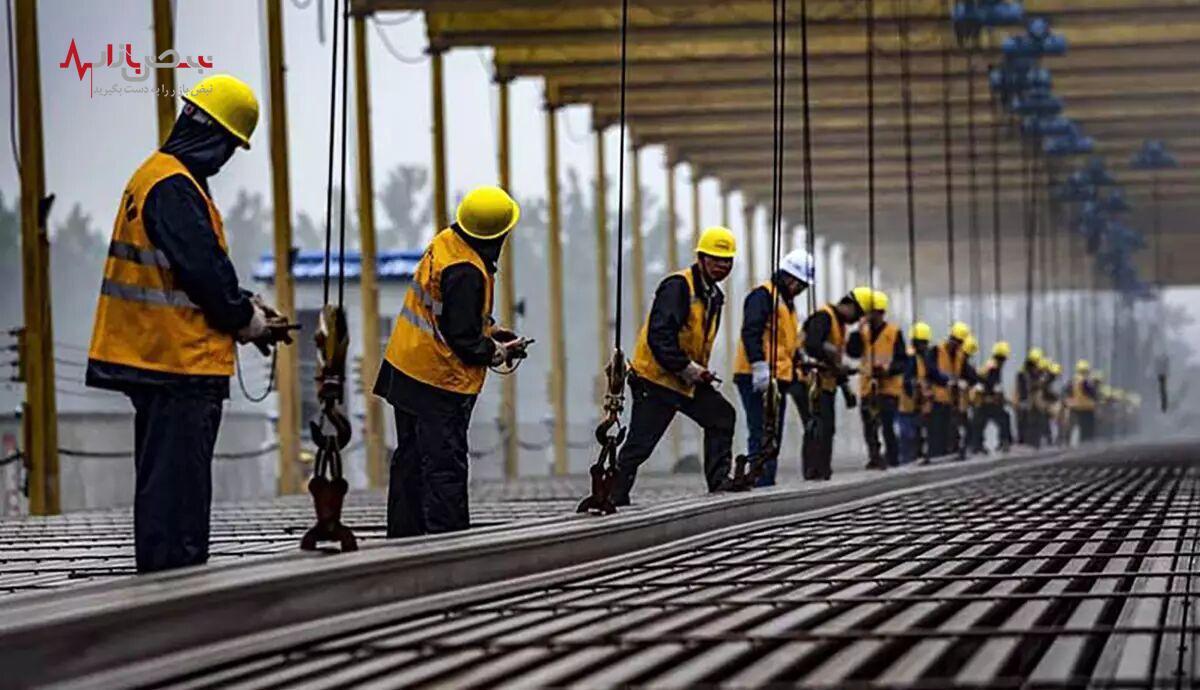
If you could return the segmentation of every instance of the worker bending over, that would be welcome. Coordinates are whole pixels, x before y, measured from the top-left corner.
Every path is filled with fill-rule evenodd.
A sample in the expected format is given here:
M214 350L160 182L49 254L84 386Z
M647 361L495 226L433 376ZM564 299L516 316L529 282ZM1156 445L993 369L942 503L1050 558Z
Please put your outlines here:
M971 335L969 327L964 322L956 322L952 325L949 337L933 349L933 366L944 380L933 383L933 404L930 417L929 440L929 457L934 458L944 456L956 450L953 444L955 431L954 426L958 413L957 408L960 398L964 393L963 386L973 385L977 380L975 372L968 361L963 347L967 338Z
M503 189L489 185L472 190L458 205L455 222L435 235L421 257L390 336L373 391L393 407L396 426L396 448L390 462L386 535L391 538L468 529L468 430L472 412L490 366L508 365L524 357L529 341L508 330L493 327L491 317L497 262L505 241L520 218L519 206Z
M1097 408L1098 392L1094 382L1090 375L1090 363L1084 359L1079 359L1076 365L1076 372L1071 384L1067 399L1067 404L1070 410L1072 428L1079 429L1079 439L1081 443L1090 442L1095 438L1096 412Z
M1017 442L1023 445L1038 447L1040 443L1040 435L1037 431L1037 422L1035 404L1038 398L1042 379L1042 368L1041 361L1044 356L1040 348L1035 347L1030 349L1021 369L1017 372L1014 394L1014 406L1017 411Z
M736 357L734 378L745 412L748 435L747 451L750 456L759 453L764 445L764 393L769 387L773 368L780 394L775 442L782 443L786 403L785 393L792 387L795 378L798 324L793 300L812 284L814 273L813 263L806 250L796 249L782 258L779 269L772 278L748 293L743 303L743 319ZM759 486L775 485L778 458L769 458L763 467L763 473L755 483Z
M932 411L932 385L947 382L946 377L938 371L932 350L929 346L932 336L932 328L926 322L916 322L911 329L911 348L908 353L898 411L899 439L899 463L904 464L913 462L920 454L927 458L928 421Z
M835 430L835 393L847 381L843 361L847 339L847 329L862 318L873 302L873 292L869 287L861 286L855 288L838 302L826 304L808 317L803 326L803 352L812 368L810 388L810 418L805 430L802 454L803 473L806 480L829 480L832 475L831 463ZM854 407L858 402L844 387L848 407Z
M1000 452L1008 452L1012 443L1011 421L1006 408L1006 402L1003 389L1003 368L1011 353L1011 348L1008 342L1000 341L993 346L991 358L978 372L978 385L979 403L975 413L971 448L974 453L985 453L984 441L988 426L994 423L997 429Z
M711 227L702 233L696 248L696 262L689 267L666 276L657 287L653 303L636 341L629 379L632 403L628 435L617 457L617 473L612 494L614 506L628 505L639 466L649 457L678 411L702 426L704 433L704 471L709 492L731 489L729 474L736 413L733 406L711 385L719 379L707 366L720 323L724 296L718 285L731 272L736 249L733 233L722 227Z
M847 344L847 355L860 360L859 377L860 411L864 436L868 449L867 469L884 469L899 465L899 451L895 428L896 415L903 386L903 375L907 367L907 351L903 334L899 327L886 321L888 298L883 291L873 291L870 309L856 331L850 334ZM883 453L880 447L880 430L883 437Z
M214 75L201 81L183 97L183 108L164 144L140 165L125 187L116 216L97 305L86 373L86 385L125 393L134 405L135 465L134 529L136 568L142 573L204 563L208 560L213 452L235 362L235 342L252 342L266 348L278 341L290 342L279 314L241 287L230 259L222 218L209 192L209 178L217 174L238 148L247 148L258 119L258 101L249 86L230 75Z

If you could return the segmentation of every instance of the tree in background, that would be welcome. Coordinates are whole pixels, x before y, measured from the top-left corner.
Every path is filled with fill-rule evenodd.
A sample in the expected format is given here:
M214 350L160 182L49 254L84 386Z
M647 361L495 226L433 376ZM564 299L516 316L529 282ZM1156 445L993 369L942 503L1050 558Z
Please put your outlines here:
M108 236L93 225L92 217L84 212L77 202L61 223L52 225L50 252L51 256L51 290L55 337L57 341L84 346L89 342L96 303L108 246Z
M377 229L379 249L383 251L399 249L416 249L421 247L424 239L432 234L430 194L428 187L429 173L425 167L401 164L389 171L386 182L377 197L390 223L385 227L381 224Z
M0 327L7 329L16 326L23 320L22 301L19 208L19 200L15 198L11 208L6 202L3 192L0 190L0 288L6 297L0 305Z
M271 218L271 210L266 206L262 195L241 189L238 193L235 203L223 217L231 259L241 282L248 282L253 273L254 268L262 255L272 251Z

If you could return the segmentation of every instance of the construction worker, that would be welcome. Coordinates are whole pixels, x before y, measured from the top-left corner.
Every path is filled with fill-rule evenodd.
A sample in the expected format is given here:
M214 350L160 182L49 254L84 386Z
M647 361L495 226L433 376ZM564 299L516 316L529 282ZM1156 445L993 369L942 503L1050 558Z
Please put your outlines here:
M723 227L711 227L702 232L695 250L695 264L666 276L657 287L653 303L638 336L633 355L629 380L632 404L628 435L617 457L617 472L612 495L614 505L628 505L639 466L648 458L678 411L700 425L704 432L704 469L708 491L715 492L733 488L729 475L736 416L734 408L712 385L720 380L707 366L719 327L724 295L718 286L731 272L736 249L733 233Z
M952 450L958 452L964 456L972 450L972 442L975 414L980 403L979 388L979 383L977 379L973 384L963 384L960 388L953 416L952 431ZM967 337L963 344L963 351L968 365L974 368L975 364L974 356L979 353L979 344L977 338L972 334Z
M858 286L836 303L826 304L808 317L803 325L803 352L813 370L810 386L810 418L805 430L802 454L803 473L806 480L829 480L833 474L831 466L834 436L836 432L835 417L835 393L841 387L848 409L857 406L857 398L845 387L847 374L843 361L847 339L847 329L856 323L870 310L873 303L873 291L868 286Z
M796 249L784 256L779 269L770 279L748 293L744 300L742 325L735 361L734 380L745 411L748 435L747 452L752 456L760 453L764 444L764 393L769 387L773 369L779 392L786 392L792 386L795 376L794 360L797 347L798 324L793 300L812 284L814 276L813 261L804 249ZM755 483L759 486L775 485L778 458L770 458L764 465L762 474ZM780 394L775 442L781 444L786 407L786 396Z
M1038 416L1038 421L1042 442L1052 445L1057 444L1057 436L1063 432L1057 425L1060 399L1058 393L1056 383L1062 371L1061 365L1049 358L1044 361L1042 384L1040 388L1040 403L1037 407L1039 411Z
M240 147L247 149L258 118L258 101L249 86L230 75L215 75L202 80L183 97L183 107L165 143L139 166L125 187L116 216L96 312L86 372L86 385L121 392L129 396L135 411L135 475L134 520L136 568L142 573L205 563L208 558L213 452L235 360L235 343L254 343L266 349L278 341L291 342L277 312L241 288L229 254L222 219L209 191L209 182Z
M993 422L997 428L1000 452L1007 452L1012 444L1011 421L1007 411L1003 387L1003 368L1011 353L1011 348L1008 342L1001 341L994 344L991 357L978 373L979 406L976 410L974 420L972 451L978 453L985 453L984 443L987 427Z
M916 322L911 329L911 349L907 352L906 368L903 378L903 386L898 408L899 442L899 463L906 464L914 461L920 453L927 452L922 447L922 437L927 430L927 422L932 409L932 386L936 383L946 383L946 377L937 371L936 364L932 359L933 352L929 346L932 336L932 328L926 322Z
M1030 349L1021 369L1017 373L1014 394L1014 406L1017 411L1017 442L1021 444L1036 447L1040 446L1040 436L1036 431L1036 412L1034 408L1041 382L1042 362L1044 355L1040 348L1035 347Z
M850 334L846 350L848 355L859 360L859 388L860 410L864 436L868 449L867 469L883 469L899 465L899 452L895 429L895 419L900 397L903 391L903 375L907 367L907 349L902 332L896 325L886 322L888 299L886 293L877 290L872 293L871 306L856 331ZM879 434L881 429L884 443L881 454Z
M521 216L518 204L500 187L486 186L474 189L463 198L457 208L454 222L434 236L420 259L391 333L374 387L374 394L385 399L393 408L396 427L396 448L390 461L386 536L393 538L468 529L468 430L472 412L490 366L512 364L525 356L529 340L491 324L496 265L505 242Z
M976 374L968 361L963 346L971 333L968 325L960 321L953 324L948 338L934 348L933 357L936 369L946 380L933 384L933 406L930 418L929 441L929 457L939 457L961 450L955 443L955 425L960 397L965 395L964 386L972 385L976 380Z

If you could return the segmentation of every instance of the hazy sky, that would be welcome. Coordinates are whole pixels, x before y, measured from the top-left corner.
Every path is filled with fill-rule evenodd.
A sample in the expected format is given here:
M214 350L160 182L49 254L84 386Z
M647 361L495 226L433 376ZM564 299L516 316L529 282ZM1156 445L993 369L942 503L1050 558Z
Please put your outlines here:
M39 3L40 45L48 189L60 197L52 222L78 201L104 231L108 230L119 193L129 175L156 144L153 97L143 94L89 95L87 76L81 82L75 70L59 68L73 38L83 58L95 61L107 44L131 43L138 59L152 51L151 0L43 0ZM400 163L428 164L431 155L429 74L423 18L417 13L379 15L386 26L369 25L374 170L377 188L383 184L386 171ZM318 42L317 11L321 1L284 0L293 208L319 218L323 210L327 160L330 35L326 20L326 43ZM446 57L449 176L451 192L496 181L495 90L490 81L490 50L452 50ZM265 102L265 45L261 3L250 0L176 0L176 47L182 55L211 55L215 72L229 72L247 81ZM545 117L541 107L542 81L524 78L511 87L514 187L518 194L545 193ZM239 153L212 185L218 204L230 202L239 188L270 192L268 134L264 117L248 151ZM589 178L594 167L589 115L585 108L563 110L558 131L562 169L573 165ZM643 182L665 194L661 150L647 149L643 154ZM681 234L690 233L689 174L685 165L678 175ZM704 184L703 218L708 225L719 220L719 200L714 182ZM0 187L10 199L18 184L11 153L0 164ZM118 71L101 69L93 77L96 88L125 84ZM617 148L615 132L610 132L607 143L610 175L615 171ZM191 70L179 70L177 80L186 85L200 78ZM378 34L384 32L406 63L390 54ZM2 115L6 131L11 121L6 102ZM332 0L322 0L327 18L332 16ZM7 82L7 52L2 73Z

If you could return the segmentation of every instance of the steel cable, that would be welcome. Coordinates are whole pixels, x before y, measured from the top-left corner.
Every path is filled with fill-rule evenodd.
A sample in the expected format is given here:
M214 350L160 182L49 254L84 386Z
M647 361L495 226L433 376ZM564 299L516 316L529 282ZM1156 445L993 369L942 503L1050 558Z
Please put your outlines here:
M916 236L915 215L915 195L912 120L912 75L910 45L910 0L903 0L903 6L896 12L899 16L901 87L903 118L906 211L909 279L910 283L910 323L915 323L917 319L919 296L917 276Z
M803 115L802 138L803 159L802 164L804 221L806 232L806 248L813 265L813 284L809 286L807 297L809 313L815 312L817 305L816 287L817 283L815 248L815 218L813 180L811 123L810 60L808 33L808 13L807 0L801 0L801 15L802 101Z
M614 339L614 350L620 350L623 315L622 297L623 293L623 258L625 214L624 209L625 175L625 148L627 79L628 57L629 0L622 0L619 96L619 111L618 130L619 134L618 161L618 180L616 256ZM639 265L636 270L643 270Z
M942 109L944 162L945 222L948 262L947 260L948 282L947 286L948 304L948 324L955 320L955 303L956 299L955 278L955 218L953 184L953 145L950 70L950 47L944 47L941 52L942 68L941 76L943 105Z

